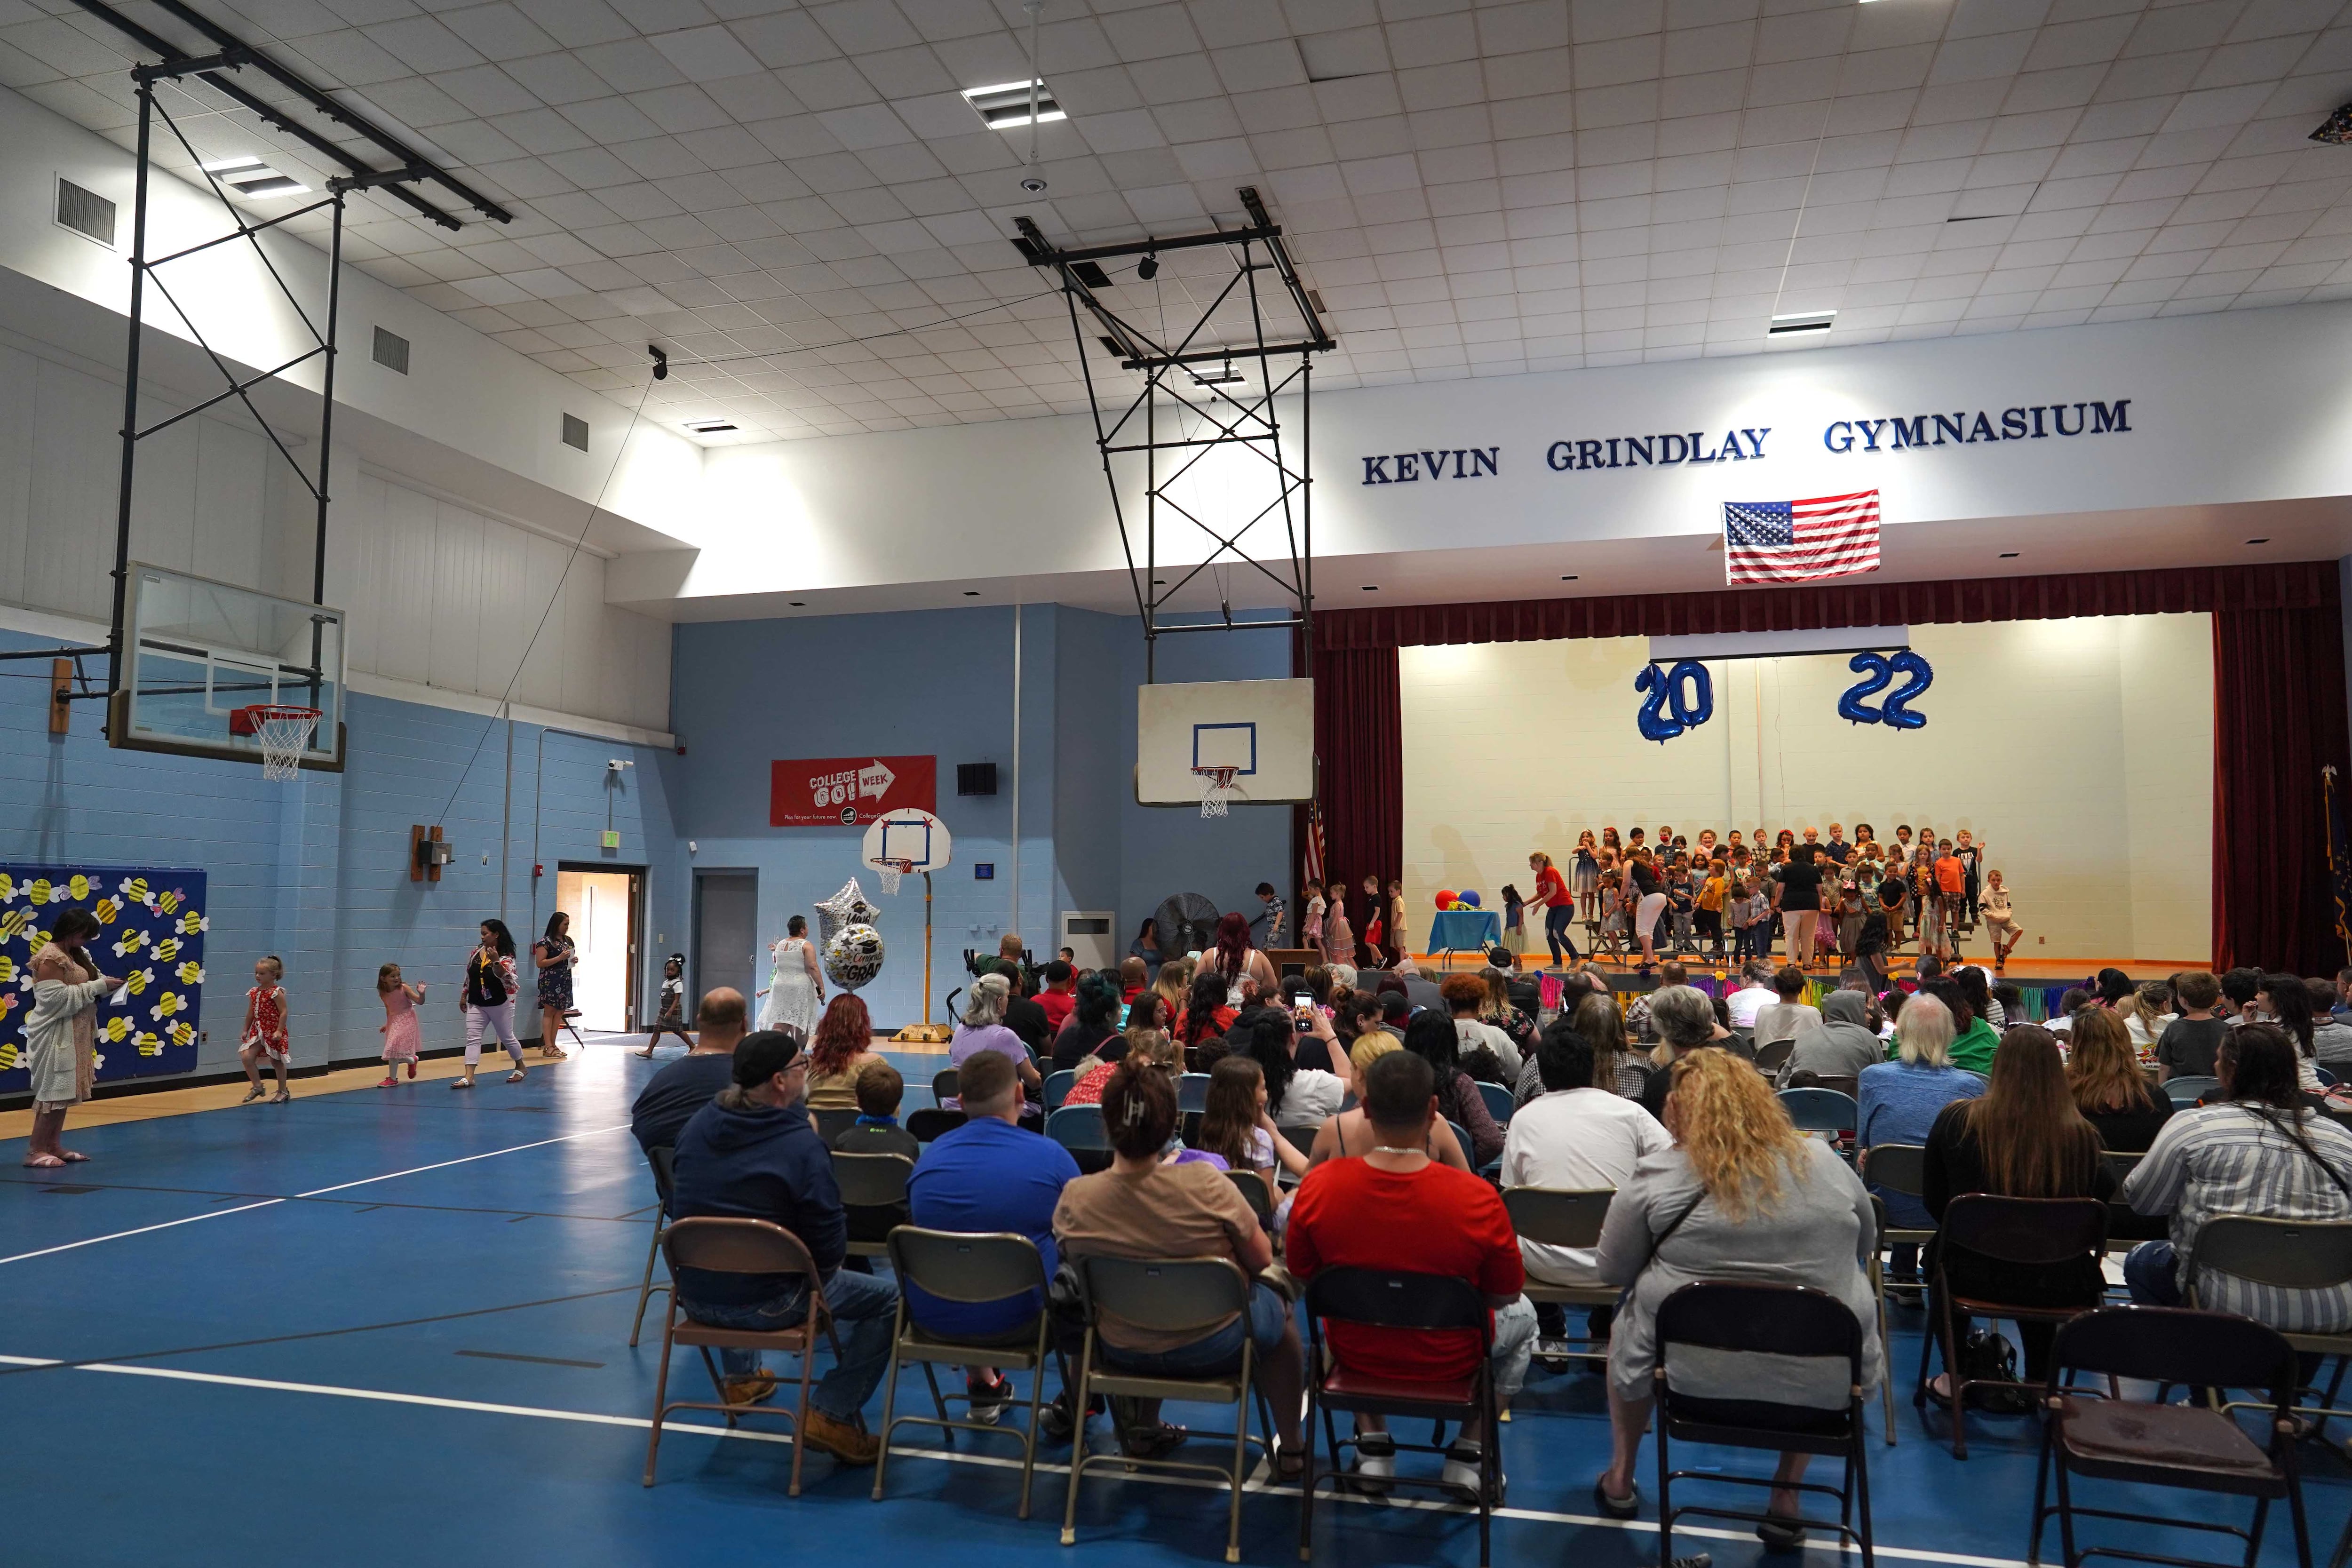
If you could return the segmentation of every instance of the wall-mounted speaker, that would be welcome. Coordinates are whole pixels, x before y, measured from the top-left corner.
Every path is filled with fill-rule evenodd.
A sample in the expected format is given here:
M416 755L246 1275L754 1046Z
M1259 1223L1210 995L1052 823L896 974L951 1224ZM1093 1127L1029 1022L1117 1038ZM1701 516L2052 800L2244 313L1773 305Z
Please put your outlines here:
M997 792L997 765L993 763L958 763L956 770L957 794L961 796L993 796Z

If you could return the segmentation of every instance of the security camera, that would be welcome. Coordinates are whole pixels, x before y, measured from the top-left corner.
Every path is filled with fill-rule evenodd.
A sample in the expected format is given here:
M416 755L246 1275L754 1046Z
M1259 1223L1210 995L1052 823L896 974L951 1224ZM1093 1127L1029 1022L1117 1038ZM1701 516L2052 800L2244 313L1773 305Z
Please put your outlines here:
M1047 182L1043 178L1033 175L1023 178L1020 182L1021 189L1033 195L1044 193L1047 188Z
M624 759L610 759L607 765L609 772L617 773L634 766L633 761Z

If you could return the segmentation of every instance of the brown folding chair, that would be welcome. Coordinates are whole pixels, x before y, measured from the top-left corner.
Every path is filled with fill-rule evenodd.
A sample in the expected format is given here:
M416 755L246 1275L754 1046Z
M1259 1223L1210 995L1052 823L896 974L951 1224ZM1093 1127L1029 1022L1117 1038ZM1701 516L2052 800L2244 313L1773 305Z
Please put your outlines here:
M1966 1394L1970 1387L1995 1386L2040 1392L2042 1385L2020 1381L1968 1379L1958 1352L1955 1323L1961 1315L2064 1324L2091 1306L2045 1307L1955 1297L1944 1270L1950 1248L1958 1247L1985 1259L2029 1267L2053 1268L2083 1258L2105 1255L2106 1204L2093 1198L2032 1199L1969 1193L1951 1200L1941 1224L1942 1241L1934 1282L1938 1306L1932 1333L1923 1336L1915 1405L1926 1409L1929 1344L1938 1344L1952 1384L1952 1441L1955 1458L1966 1458Z
M880 1152L862 1153L835 1152L830 1158L842 1203L848 1212L852 1237L846 1244L846 1255L871 1258L888 1256L887 1240L855 1240L861 1211L869 1215L876 1211L901 1214L907 1203L907 1187L915 1163L905 1156Z
M2246 1542L2245 1564L2257 1562L2269 1504L2283 1498L2289 1505L2300 1568L2311 1568L2309 1539L2299 1479L2292 1405L2298 1375L2294 1350L2278 1331L2235 1314L2142 1306L2097 1308L2062 1325L2053 1349L2049 1384L2042 1391L2043 1434L2027 1562L2035 1564L2047 1515L2057 1513L2066 1568L2095 1555L2181 1566L2189 1560L2115 1546L2077 1547L2073 1520L2082 1516L2230 1535ZM2256 1503L2248 1529L2192 1518L2154 1516L2079 1506L2072 1497L2076 1476L2250 1498ZM2232 1415L2200 1405L2127 1401L2066 1385L2077 1371L2124 1378L2169 1384L2268 1388L2268 1447L2258 1447ZM2057 1503L2044 1504L2054 1474Z
M1560 1247L1597 1247L1614 1189L1506 1188L1501 1194L1515 1232L1522 1241ZM1623 1292L1616 1288L1563 1286L1542 1281L1529 1274L1523 1291L1529 1302L1586 1308L1614 1308ZM1569 1334L1565 1340L1589 1348L1562 1352L1556 1359L1607 1363L1607 1339Z
M1047 1285L1041 1256L1033 1241L1018 1234L959 1234L901 1225L891 1231L887 1250L901 1289L887 1384L880 1444L872 1498L882 1500L892 1431L899 1424L932 1425L951 1432L1002 1433L1006 1429L972 1420L950 1418L933 1369L938 1364L982 1365L1034 1372L1029 1428L1018 1432L1024 1450L1018 1518L1029 1518L1040 1405L1049 1349L1049 1320L1044 1305ZM940 1300L966 1304L1002 1302L1034 1292L1038 1307L1030 1322L986 1338L959 1339L932 1333L913 1319L908 1300L908 1285ZM895 1414L895 1398L900 1368L909 1361L922 1364L938 1415L933 1417Z
M672 1221L664 1238L664 1249L674 1281L682 1268L749 1275L799 1275L803 1278L809 1306L802 1325L772 1331L730 1329L698 1323L682 1315L674 1289L666 1319L644 1485L653 1486L659 1444L667 1414L679 1408L721 1412L730 1430L742 1415L787 1415L786 1412L758 1405L724 1403L725 1382L710 1352L718 1349L772 1351L798 1356L802 1364L797 1402L789 1415L794 1435L788 1495L799 1496L805 1443L801 1436L807 1422L818 1327L838 1360L840 1348L818 1270L803 1244L793 1233L771 1222L746 1218L698 1217ZM698 1349L722 1402L666 1401L667 1381L673 1344Z
M673 1288L669 1283L656 1285L653 1281L654 1266L667 1231L668 1212L672 1191L672 1147L659 1144L646 1151L654 1177L657 1195L653 1228L638 1300L628 1345L634 1349L638 1345L644 1318L651 1295L656 1291L670 1293Z

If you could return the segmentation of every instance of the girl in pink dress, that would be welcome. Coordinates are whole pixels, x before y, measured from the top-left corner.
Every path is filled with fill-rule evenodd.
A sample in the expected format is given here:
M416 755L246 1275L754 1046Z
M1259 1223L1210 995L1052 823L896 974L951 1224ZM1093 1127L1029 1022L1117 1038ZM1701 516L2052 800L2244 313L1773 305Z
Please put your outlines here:
M399 1066L405 1061L408 1079L415 1079L421 1046L421 1031L414 1008L425 999L427 984L408 985L403 980L399 964L387 963L380 968L377 987L387 1015L387 1023L379 1029L386 1037L382 1056L387 1064L387 1073L378 1087L394 1087L399 1081Z

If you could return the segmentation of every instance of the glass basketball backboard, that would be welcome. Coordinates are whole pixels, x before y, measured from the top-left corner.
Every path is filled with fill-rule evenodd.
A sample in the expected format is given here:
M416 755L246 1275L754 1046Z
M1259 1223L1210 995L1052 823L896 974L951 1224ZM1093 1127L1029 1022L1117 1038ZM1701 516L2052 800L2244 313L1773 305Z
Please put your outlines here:
M259 763L263 758L251 708L296 705L318 709L321 715L300 760L302 767L340 770L343 763L344 618L341 610L283 598L147 563L132 563L127 584L122 680L110 705L108 738L113 746Z

